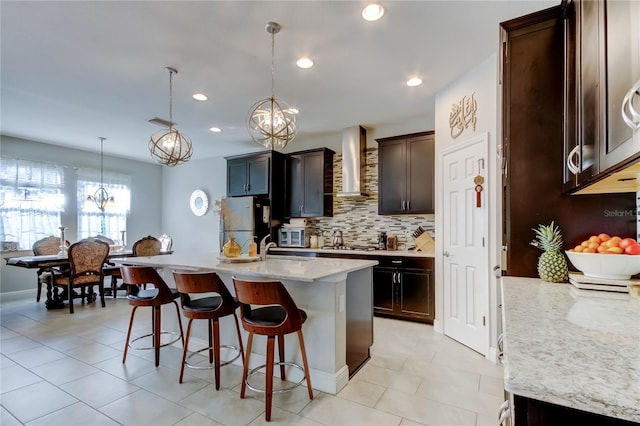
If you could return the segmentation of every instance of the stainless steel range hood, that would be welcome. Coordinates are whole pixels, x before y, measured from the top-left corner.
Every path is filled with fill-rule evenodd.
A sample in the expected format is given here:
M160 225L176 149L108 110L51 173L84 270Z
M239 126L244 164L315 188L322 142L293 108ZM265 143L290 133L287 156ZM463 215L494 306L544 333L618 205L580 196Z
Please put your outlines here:
M364 191L366 135L366 130L360 126L355 126L343 129L342 136L342 191L335 194L339 197L364 197L368 196Z

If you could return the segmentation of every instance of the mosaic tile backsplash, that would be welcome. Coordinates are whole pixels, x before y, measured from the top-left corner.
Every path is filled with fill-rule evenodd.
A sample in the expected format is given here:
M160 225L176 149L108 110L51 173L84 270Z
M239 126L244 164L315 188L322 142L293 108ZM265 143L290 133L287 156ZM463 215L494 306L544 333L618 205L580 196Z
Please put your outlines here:
M345 245L373 246L377 244L378 235L379 231L386 231L388 235L396 235L398 239L399 249L403 250L414 245L413 240L410 234L420 226L434 236L434 215L378 215L378 148L366 148L365 168L364 191L369 196L365 198L341 198L334 195L342 190L342 154L337 152L334 156L333 217L310 218L307 225L315 231L322 234L326 245L330 244L333 230L342 230Z

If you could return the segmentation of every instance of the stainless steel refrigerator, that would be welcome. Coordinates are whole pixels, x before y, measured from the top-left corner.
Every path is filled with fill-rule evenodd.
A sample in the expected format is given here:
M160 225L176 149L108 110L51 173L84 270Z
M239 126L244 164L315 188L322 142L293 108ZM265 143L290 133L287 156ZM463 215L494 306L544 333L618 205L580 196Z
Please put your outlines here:
M255 235L257 243L270 232L269 226L270 218L269 200L262 198L251 196L244 197L231 197L221 198L220 250L222 251L222 246L229 240L231 233L235 238L237 243L241 245L244 253L248 252L248 244Z

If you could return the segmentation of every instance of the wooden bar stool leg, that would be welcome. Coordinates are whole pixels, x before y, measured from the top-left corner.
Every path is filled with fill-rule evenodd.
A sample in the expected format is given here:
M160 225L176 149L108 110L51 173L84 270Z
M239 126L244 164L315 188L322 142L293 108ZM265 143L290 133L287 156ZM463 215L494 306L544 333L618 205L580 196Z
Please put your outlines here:
M187 332L183 349L183 354L181 366L181 370L179 379L179 383L183 383L183 377L185 366L188 350L188 346L193 319L189 319L187 328Z
M245 350L246 357L244 362L242 380L241 387L241 391L240 396L242 400L245 396L247 375L250 357L253 337L253 333L250 332L248 336L246 351Z
M209 351L208 349L209 357L209 364L213 363L214 359L214 348L213 339L214 341L213 334L213 319L210 319L206 322L208 322L208 337L209 347L208 345Z
M267 336L267 346L266 369L266 378L265 401L265 407L266 413L265 417L266 421L270 421L271 417L272 396L273 394L272 387L273 389L273 378L274 358L274 354L275 336Z
M185 345L184 333L181 318L180 309L178 305L174 300L173 302L172 302L176 309L178 322L179 326L181 341L184 347L184 343Z
M299 344L303 361L303 365L305 374L305 377L308 389L309 398L313 400L313 392L310 377L309 369L307 360L306 351L304 343L302 331L298 330L297 332L299 340Z
M125 363L128 351L130 339L132 331L132 327L137 306L134 306L131 313L130 321L126 340L125 344L123 357L122 361L123 365Z
M213 330L214 358L215 382L216 386L216 390L219 390L220 384L220 343L219 326L219 322L216 318L213 321Z
M153 309L154 313L153 326L153 335L155 358L155 366L158 367L159 365L160 352L161 322L161 306L154 306Z
M285 356L284 335L278 335L278 347L280 366L279 365L280 369L281 380L285 381L285 365L283 364L285 361Z
M238 339L241 356L242 361L244 364L244 351L242 339L239 324L238 318L234 311L234 314L233 314L235 322Z

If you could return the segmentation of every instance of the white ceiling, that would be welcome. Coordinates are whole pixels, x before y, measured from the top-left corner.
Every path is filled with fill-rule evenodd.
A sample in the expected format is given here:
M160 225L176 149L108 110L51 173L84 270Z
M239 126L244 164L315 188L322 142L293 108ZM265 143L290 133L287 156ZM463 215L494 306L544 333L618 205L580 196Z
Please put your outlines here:
M98 136L106 136L105 153L152 162L148 149L149 136L160 128L147 122L152 117L169 118L169 78L163 67L170 66L179 69L173 80L173 118L179 130L193 139L194 159L253 151L257 150L246 128L246 114L255 102L271 95L271 37L264 29L268 21L280 22L282 29L275 37L275 96L300 109L297 140L316 138L358 124L371 128L419 123L434 115L434 96L439 90L498 50L499 22L559 4L559 0L514 1L381 1L387 11L379 22L366 22L360 17L363 1L2 1L0 5L1 23L1 134L99 153ZM305 71L294 66L296 59L304 54L314 59L316 66ZM404 82L415 75L425 82L419 87L408 88ZM196 102L190 96L199 91L210 96L207 102ZM211 125L223 128L221 134L208 131Z

